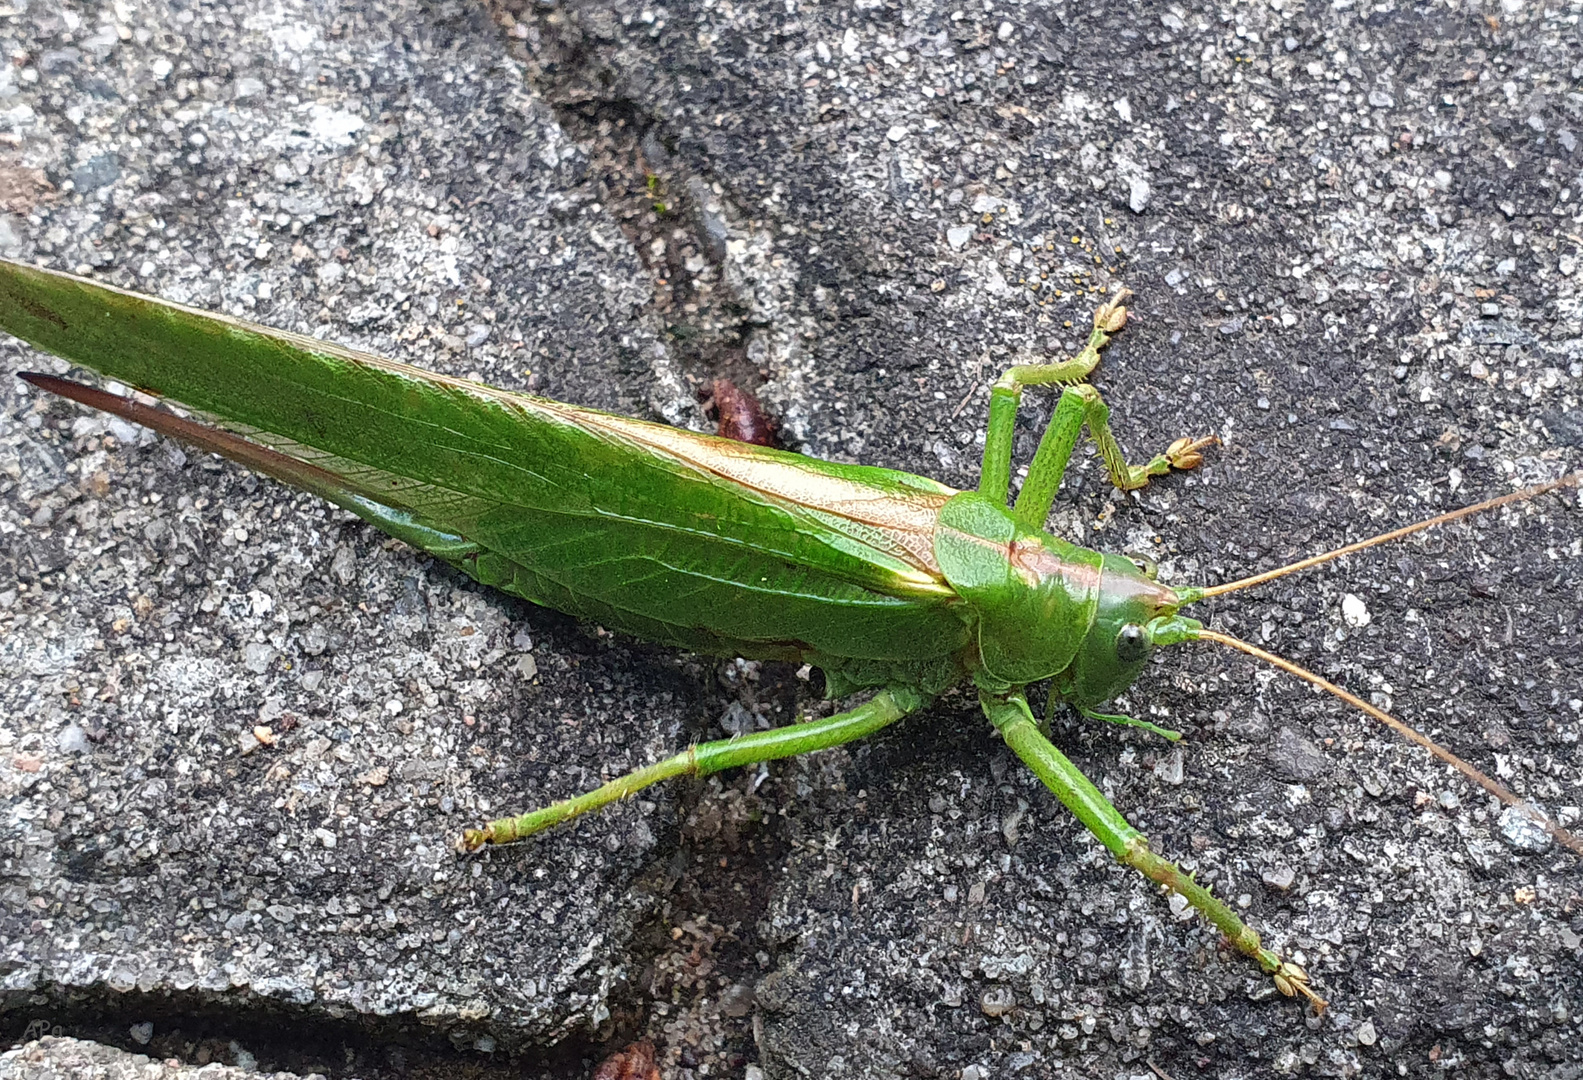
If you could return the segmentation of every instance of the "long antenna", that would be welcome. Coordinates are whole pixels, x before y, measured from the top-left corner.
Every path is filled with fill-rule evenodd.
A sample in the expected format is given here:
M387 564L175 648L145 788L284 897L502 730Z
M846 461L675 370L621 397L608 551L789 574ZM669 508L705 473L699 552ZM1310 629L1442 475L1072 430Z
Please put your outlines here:
M1378 545L1400 539L1426 529L1509 504L1527 501L1549 492L1568 487L1578 487L1583 480L1583 472L1574 472L1553 481L1533 486L1473 505L1449 512L1272 570L1224 584L1193 590L1193 599L1205 599L1251 587Z
M1333 695L1386 725L1407 739L1425 748L1504 803L1518 809L1565 847L1583 856L1583 841L1541 813L1531 805L1466 761L1419 732L1380 709L1338 686L1290 661L1234 637L1205 628L1196 632L1197 638L1222 644L1273 665Z

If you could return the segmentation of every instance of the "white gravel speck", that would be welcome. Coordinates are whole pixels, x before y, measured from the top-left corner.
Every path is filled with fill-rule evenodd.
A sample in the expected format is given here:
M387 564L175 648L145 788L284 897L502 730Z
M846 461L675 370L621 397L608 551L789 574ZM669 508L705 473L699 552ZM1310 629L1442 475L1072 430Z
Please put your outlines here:
M146 429L122 419L113 417L106 420L105 426L109 433L121 442L129 445L138 443L142 434Z
M1129 208L1135 213L1140 214L1144 212L1147 207L1152 194L1152 189L1148 182L1141 177L1131 177L1129 181Z
M1184 779L1184 751L1179 747L1175 747L1170 754L1156 762L1154 769L1154 775L1164 782L1173 786L1180 785Z
M1373 620L1363 600L1353 594L1349 593L1343 597L1341 606L1342 616L1347 625L1357 629L1366 626Z
M365 126L361 117L345 110L334 109L315 103L309 107L308 131L310 135L322 145L329 148L345 148L352 144L354 135Z
M1263 872L1262 879L1265 884L1275 889L1282 891L1290 889L1295 882L1296 872L1291 866L1283 866Z
M274 647L266 643L255 642L246 644L242 650L243 665L247 670L256 674L264 674L279 655Z
M953 249L960 250L965 247L971 238L974 230L969 226L959 226L947 229L947 238L950 245Z
M1499 821L1499 826L1502 836L1510 846L1519 851L1534 853L1543 852L1552 846L1553 841L1549 833L1521 807L1509 806L1502 811ZM1544 809L1537 804L1532 805L1540 814L1545 814Z

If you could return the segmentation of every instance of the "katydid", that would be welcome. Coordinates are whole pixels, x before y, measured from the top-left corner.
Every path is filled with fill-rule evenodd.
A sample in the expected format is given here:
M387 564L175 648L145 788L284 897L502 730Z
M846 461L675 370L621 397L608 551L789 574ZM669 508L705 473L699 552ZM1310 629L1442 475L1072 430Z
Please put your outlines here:
M1085 380L1126 318L1125 294L1099 308L1086 347L1069 361L1011 367L992 387L980 486L967 492L896 470L834 463L626 418L427 372L389 360L30 266L0 261L0 326L31 344L198 413L200 420L50 376L21 374L30 383L224 455L321 496L408 543L505 592L645 639L705 653L811 664L822 669L831 698L873 689L872 698L842 713L693 747L578 797L465 832L464 850L517 840L677 775L700 775L831 747L865 736L924 708L946 688L970 681L994 730L1118 860L1179 894L1290 994L1324 1007L1304 971L1268 948L1234 910L1161 855L1051 741L1028 707L1027 687L1045 681L1050 698L1093 718L1136 723L1096 711L1140 676L1156 646L1208 640L1241 649L1335 694L1423 745L1509 805L1519 806L1574 852L1583 844L1470 765L1368 704L1304 670L1180 614L1185 606L1474 513L1579 484L1580 473L1519 491L1237 582L1209 587L1169 587L1132 559L1082 548L1042 531L1068 461L1086 428L1115 486L1133 490L1176 469L1194 469L1213 438L1180 439L1142 465L1129 465L1109 427L1107 406ZM1008 505L1015 417L1025 387L1058 386L1061 394L1014 503Z

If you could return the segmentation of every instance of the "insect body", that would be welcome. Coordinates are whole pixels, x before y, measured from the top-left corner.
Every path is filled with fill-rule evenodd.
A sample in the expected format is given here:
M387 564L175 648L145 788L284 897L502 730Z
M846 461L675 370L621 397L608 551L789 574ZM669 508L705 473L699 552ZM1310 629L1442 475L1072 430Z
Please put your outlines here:
M219 427L49 376L23 375L34 384L192 442L319 495L504 592L650 640L701 652L810 663L823 669L831 697L875 689L869 701L836 715L697 746L571 800L466 832L466 850L522 838L671 776L707 773L838 745L869 734L923 708L946 687L971 680L987 717L1013 750L1118 859L1180 894L1289 993L1316 997L1304 972L1267 948L1235 912L1160 854L1045 736L1027 704L1026 687L1048 681L1050 697L1105 720L1095 709L1134 682L1156 646L1210 639L1254 652L1340 694L1317 678L1183 616L1182 607L1274 576L1203 589L1166 587L1129 559L1085 549L1041 531L1067 462L1085 428L1097 444L1112 482L1130 490L1176 468L1194 468L1210 439L1179 440L1140 467L1126 463L1097 392L1082 382L1127 316L1119 300L1100 308L1086 349L1066 363L1014 366L993 386L981 485L965 493L901 471L830 463L504 391L19 264L0 262L0 326L44 349L199 412ZM1014 419L1025 386L1060 384L1061 396L1014 504L1008 506ZM1578 481L1575 475L1306 561L1287 571L1445 520ZM1512 803L1517 798L1409 729L1408 733ZM1351 702L1392 724L1397 722L1349 695ZM1578 842L1546 821L1562 842Z

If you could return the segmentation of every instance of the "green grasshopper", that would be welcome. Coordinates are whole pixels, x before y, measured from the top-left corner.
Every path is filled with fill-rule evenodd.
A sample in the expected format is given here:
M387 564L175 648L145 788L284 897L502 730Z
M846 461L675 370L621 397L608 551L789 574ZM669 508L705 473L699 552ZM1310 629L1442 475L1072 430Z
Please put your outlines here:
M1340 697L1426 747L1508 804L1522 807L1564 845L1583 854L1583 844L1468 764L1373 706L1295 665L1181 615L1184 607L1468 515L1577 484L1582 473L1513 493L1230 584L1175 589L1129 558L1086 549L1042 531L1067 463L1086 427L1115 486L1131 491L1174 469L1194 469L1213 438L1180 439L1143 465L1128 465L1108 423L1108 408L1085 379L1126 319L1125 295L1099 308L1085 349L1065 362L1013 366L993 385L979 488L965 492L898 470L830 463L450 378L359 352L16 263L0 262L0 326L29 343L200 413L213 424L50 376L23 373L29 383L195 444L313 493L502 591L652 641L704 653L811 664L822 669L831 698L873 688L871 699L836 715L695 746L573 799L465 831L465 851L520 839L674 776L705 774L832 747L869 735L925 707L946 688L971 680L987 718L1012 749L1118 860L1181 895L1290 995L1324 1006L1302 969L1261 944L1259 934L1178 866L1160 855L1049 738L1027 703L1027 686L1047 681L1049 697L1091 718L1153 726L1096 711L1140 676L1156 646L1215 641L1265 660ZM1060 398L1013 504L1008 505L1015 416L1026 386L1060 386Z

